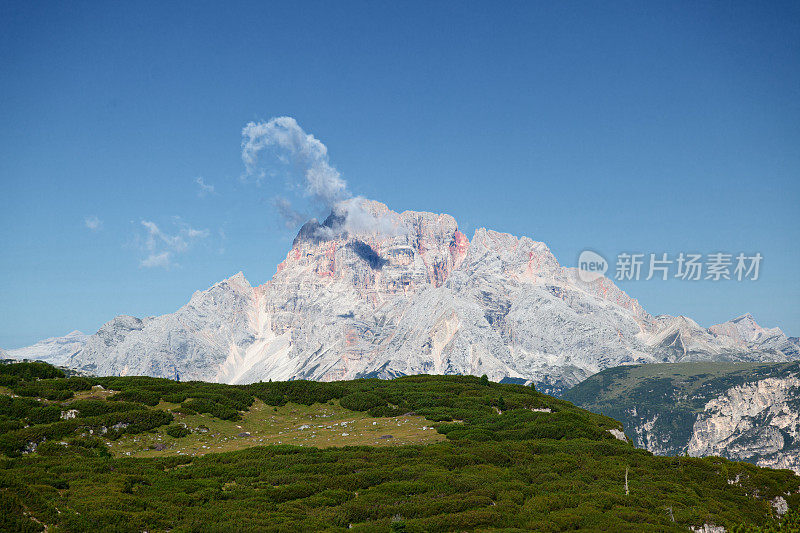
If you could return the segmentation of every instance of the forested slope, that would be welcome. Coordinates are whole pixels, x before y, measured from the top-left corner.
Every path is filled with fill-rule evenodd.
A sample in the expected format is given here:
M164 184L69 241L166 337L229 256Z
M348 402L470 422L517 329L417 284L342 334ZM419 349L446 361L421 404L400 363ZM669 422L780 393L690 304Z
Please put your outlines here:
M716 458L658 458L612 436L620 423L519 385L502 385L474 377L428 376L326 383L299 381L236 386L138 377L64 378L59 370L43 364L0 365L0 517L0 530L37 531L47 526L65 531L105 530L116 531L315 531L445 531L478 529L539 530L683 531L706 524L735 527L772 524L775 503L798 506L800 479L791 472L772 470ZM314 445L255 445L222 453L183 453L181 443L201 432L211 440L224 433L224 424L244 425L253 412L264 421L264 435L285 434L297 428L269 426L295 420L289 414L344 414L363 423L355 432L371 438L366 427L424 418L444 440L427 444L346 446L347 441L314 441ZM114 446L122 440L163 444L160 458L120 457Z

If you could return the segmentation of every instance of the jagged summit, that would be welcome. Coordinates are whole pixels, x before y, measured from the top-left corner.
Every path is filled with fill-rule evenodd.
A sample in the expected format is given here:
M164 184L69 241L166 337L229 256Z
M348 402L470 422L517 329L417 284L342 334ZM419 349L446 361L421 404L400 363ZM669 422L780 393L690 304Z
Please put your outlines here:
M544 391L557 392L602 369L622 364L692 360L785 360L797 353L797 344L776 330L755 329L739 319L706 330L687 317L652 316L607 277L583 283L574 268L562 267L544 243L479 227L469 240L451 215L413 211L395 212L379 202L356 198L337 204L323 223L306 222L271 280L253 288L241 272L195 294L185 306L171 314L143 319L116 317L67 357L70 366L99 374L137 374L239 383L293 379L333 380L375 376L384 378L418 373L488 375L490 379L533 382Z
M736 340L747 342L751 342L760 337L771 335L783 335L783 332L778 328L764 328L758 324L750 312L724 323L711 326L709 330L716 335L724 335Z
M709 330L713 335L720 338L726 337L740 347L755 344L764 349L779 352L793 358L800 357L800 344L796 339L787 337L779 327L765 328L759 325L749 312L741 316L724 323L711 326Z
M659 324L659 331L650 338L648 342L654 349L659 350L663 353L670 353L675 362L686 361L705 358L710 354L723 354L733 349L733 343L725 338L718 340L707 329L703 328L693 320L682 315L675 317L667 315L657 317Z
M244 275L242 271L239 272L215 285L225 285L243 288L250 289L253 287L251 285Z
M226 281L230 282L243 283L247 283L249 284L244 275L242 271L240 271L229 278L228 277Z

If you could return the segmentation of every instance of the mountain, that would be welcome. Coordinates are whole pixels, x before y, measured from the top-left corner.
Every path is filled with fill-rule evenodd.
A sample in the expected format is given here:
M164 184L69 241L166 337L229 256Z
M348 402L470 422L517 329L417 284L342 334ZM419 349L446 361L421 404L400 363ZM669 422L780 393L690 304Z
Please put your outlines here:
M764 349L771 349L780 351L793 358L800 358L800 343L797 338L789 338L778 328L764 328L757 324L752 315L748 313L730 321L709 327L709 332L718 337L728 337L741 346L756 345Z
M5 358L21 360L25 359L32 360L39 360L55 365L63 365L69 360L71 356L82 349L90 336L76 330L62 337L54 337L43 340L31 346L17 349L0 350L0 354Z
M544 243L481 228L469 240L450 215L409 211L397 214L378 202L357 199L339 204L325 221L310 220L301 228L288 255L269 282L253 288L241 273L194 294L187 304L172 314L142 319L121 315L106 324L66 363L70 367L102 375L144 375L238 383L299 378L324 381L368 377L388 378L419 373L488 375L490 379L534 383L543 391L557 394L600 370L623 364L696 360L781 361L790 359L797 344L780 344L786 335L732 337L735 328L721 328L716 334L683 317L653 317L605 276L588 283L581 280L576 269L562 267Z
M635 445L660 455L720 456L774 468L791 468L800 474L800 362L780 363L703 363L664 364L620 367L606 370L593 376L566 392L564 398L592 411L614 417L622 422ZM737 319L726 324L741 324L743 320Z

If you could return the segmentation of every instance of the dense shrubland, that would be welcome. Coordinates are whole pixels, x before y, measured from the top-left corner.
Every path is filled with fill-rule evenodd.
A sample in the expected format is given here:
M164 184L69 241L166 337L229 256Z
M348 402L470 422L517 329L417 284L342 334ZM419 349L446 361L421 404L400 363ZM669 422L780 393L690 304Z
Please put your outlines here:
M621 427L615 420L588 412L520 385L502 385L470 376L415 376L386 381L372 379L333 383L298 381L237 386L136 377L59 377L58 370L37 364L0 365L0 377L7 394L0 394L0 506L0 531L39 531L46 524L67 531L103 530L112 531L307 531L311 530L402 531L445 531L479 529L558 531L572 529L620 531L682 531L705 523L737 527L775 527L770 500L781 495L793 509L800 503L800 478L788 471L776 471L716 458L659 458L614 438L607 430ZM167 433L178 439L189 432L163 406L185 413L199 413L234 421L258 399L271 406L339 402L342 407L374 416L392 416L412 412L427 418L448 441L422 446L315 448L283 445L255 447L235 452L153 459L113 459L107 451L107 442L126 433L143 433L164 426ZM100 385L105 397L88 398Z

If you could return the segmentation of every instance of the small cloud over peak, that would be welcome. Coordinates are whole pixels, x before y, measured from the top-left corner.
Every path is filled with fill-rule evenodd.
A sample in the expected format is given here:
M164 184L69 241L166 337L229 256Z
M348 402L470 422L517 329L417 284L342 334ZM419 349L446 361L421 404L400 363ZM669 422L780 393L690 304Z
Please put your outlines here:
M101 220L95 215L85 216L84 221L85 227L92 231L97 231L101 229L103 224L102 220Z

